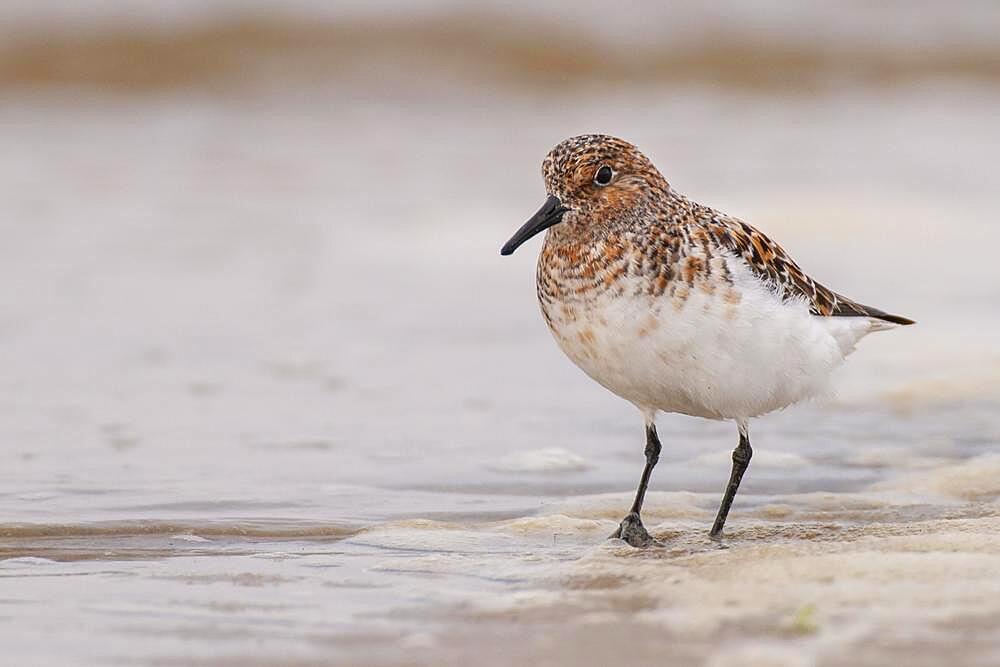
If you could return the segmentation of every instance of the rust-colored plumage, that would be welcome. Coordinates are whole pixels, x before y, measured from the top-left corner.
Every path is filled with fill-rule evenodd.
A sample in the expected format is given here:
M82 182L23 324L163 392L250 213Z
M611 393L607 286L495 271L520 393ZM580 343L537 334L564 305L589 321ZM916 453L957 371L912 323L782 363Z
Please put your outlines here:
M912 324L913 320L884 312L876 308L858 303L832 291L807 275L781 246L750 225L738 219L721 215L709 210L705 216L710 216L705 224L707 230L719 245L737 253L758 276L779 291L783 298L806 298L813 314L823 316L867 316L897 324Z
M868 316L896 324L910 324L914 321L859 303L834 292L807 275L781 246L747 223L676 194L654 165L629 142L604 135L584 135L563 142L546 157L542 167L548 191L563 201L573 201L573 210L566 215L564 223L552 229L539 263L539 295L544 307L554 293L573 285L582 292L585 288L612 289L623 274L640 273L648 276L651 294L673 296L678 284L714 291L727 276L712 273L725 270L725 263L712 260L725 253L732 253L783 299L804 299L815 316ZM593 183L594 171L603 164L612 167L617 179L604 188Z

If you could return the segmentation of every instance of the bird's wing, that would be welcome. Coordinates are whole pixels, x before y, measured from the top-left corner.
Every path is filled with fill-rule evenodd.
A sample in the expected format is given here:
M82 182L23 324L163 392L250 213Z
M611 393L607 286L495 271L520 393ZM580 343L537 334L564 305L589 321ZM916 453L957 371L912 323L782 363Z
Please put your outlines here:
M869 317L897 324L913 324L913 320L858 303L830 290L807 275L781 246L750 225L738 219L713 213L710 219L704 220L705 229L718 244L741 257L754 274L775 288L784 299L803 298L809 303L811 312L816 315L827 316Z

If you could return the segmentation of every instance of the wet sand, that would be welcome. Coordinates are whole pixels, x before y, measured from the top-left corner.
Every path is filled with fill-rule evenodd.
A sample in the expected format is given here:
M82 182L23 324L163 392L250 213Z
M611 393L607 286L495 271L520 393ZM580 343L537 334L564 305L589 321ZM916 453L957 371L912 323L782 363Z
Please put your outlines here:
M9 620L21 629L6 640L13 654L28 657L72 656L80 661L164 664L400 665L405 664L606 664L625 655L632 664L878 665L904 657L914 665L935 665L957 657L963 665L993 665L1000 650L996 624L1000 608L1000 518L996 501L963 502L969 487L997 497L1000 459L990 456L916 476L892 489L863 493L817 493L775 497L748 496L722 547L705 536L715 494L659 493L651 495L647 521L663 545L642 551L605 539L627 499L625 494L571 498L528 517L492 522L398 520L357 529L316 524L297 533L287 525L175 526L135 523L43 535L7 528L0 568ZM928 486L953 490L959 497L909 495ZM95 634L112 640L94 643Z
M8 659L23 664L280 665L552 664L991 665L1000 660L1000 373L996 211L999 95L981 80L940 80L925 73L898 86L834 85L809 95L661 80L594 89L491 88L447 77L327 78L310 85L259 79L222 92L184 86L142 91L24 87L2 91L0 181L0 422L8 458L0 473L0 632ZM665 448L648 497L647 524L664 546L640 552L607 539L628 505L643 462L641 421L635 410L594 385L559 355L534 305L533 248L501 260L498 247L543 199L538 162L551 145L571 134L595 129L623 134L650 154L678 190L753 222L782 242L811 274L846 295L917 319L918 326L865 339L824 398L752 423L755 453L722 547L707 538L737 437L734 425L666 415L658 425Z

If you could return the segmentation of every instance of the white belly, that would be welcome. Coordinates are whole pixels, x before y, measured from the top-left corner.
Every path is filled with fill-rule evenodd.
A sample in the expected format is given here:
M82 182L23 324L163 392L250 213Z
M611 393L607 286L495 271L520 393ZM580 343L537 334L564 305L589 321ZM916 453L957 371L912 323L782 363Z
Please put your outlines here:
M693 287L683 299L669 296L650 297L631 276L625 279L632 282L617 297L611 292L596 294L594 300L556 306L550 315L552 332L563 351L592 379L645 411L668 411L709 418L747 418L761 415L823 392L831 373L853 349L855 342L873 329L869 318L818 317L809 313L805 302L783 302L737 261L729 261L734 284L721 286L712 293Z

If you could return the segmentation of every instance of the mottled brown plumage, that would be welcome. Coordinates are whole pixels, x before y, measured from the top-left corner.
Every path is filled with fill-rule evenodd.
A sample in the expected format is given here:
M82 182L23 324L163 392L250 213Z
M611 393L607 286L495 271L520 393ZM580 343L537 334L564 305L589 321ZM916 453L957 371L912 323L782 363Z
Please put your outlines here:
M823 316L867 316L897 324L913 324L913 320L888 313L873 307L861 304L832 291L807 275L781 246L756 229L741 220L706 209L706 214L711 216L705 227L718 244L738 254L757 275L780 292L783 298L803 298L808 300L812 314Z
M724 263L711 261L726 250L740 257L759 278L784 299L804 299L817 316L867 316L898 324L913 324L912 320L855 302L827 288L806 274L781 246L743 220L719 212L676 193L655 166L629 142L604 135L582 135L561 143L543 161L543 171L548 191L563 201L574 201L576 207L565 215L563 224L549 230L549 240L539 262L539 296L544 306L556 290L565 290L567 283L591 281L597 290L604 281L611 290L621 275L637 271L651 276L653 294L673 293L682 282L692 289L699 282L705 286L713 271L725 271ZM594 171L602 165L611 166L618 180L603 188L593 183Z

